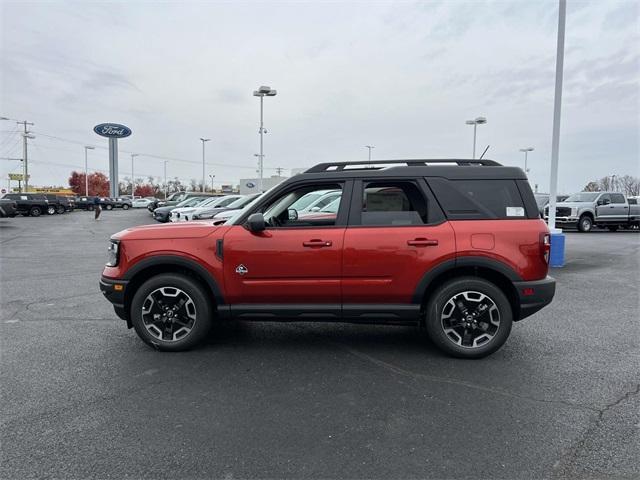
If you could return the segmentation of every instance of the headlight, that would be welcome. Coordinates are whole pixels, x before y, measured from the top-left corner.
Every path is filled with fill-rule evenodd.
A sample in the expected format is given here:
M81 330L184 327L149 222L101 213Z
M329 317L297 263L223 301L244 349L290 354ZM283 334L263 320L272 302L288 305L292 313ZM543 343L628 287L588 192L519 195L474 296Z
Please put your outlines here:
M214 214L213 212L208 213L204 212L206 213L194 214L192 217L193 220L205 219L209 219L213 218Z
M117 266L119 258L119 242L111 239L108 249L108 260L106 264L108 266L113 267Z
M572 215L574 217L578 215L578 208L574 207L575 208L571 208L571 217Z

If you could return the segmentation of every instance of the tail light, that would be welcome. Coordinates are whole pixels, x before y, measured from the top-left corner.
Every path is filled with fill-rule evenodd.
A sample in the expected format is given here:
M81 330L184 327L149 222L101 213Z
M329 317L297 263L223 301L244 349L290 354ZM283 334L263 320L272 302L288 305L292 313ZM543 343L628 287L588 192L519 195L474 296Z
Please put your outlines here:
M550 240L550 234L548 233L541 233L540 238L541 252L546 263L548 264L549 262L550 249L551 245Z

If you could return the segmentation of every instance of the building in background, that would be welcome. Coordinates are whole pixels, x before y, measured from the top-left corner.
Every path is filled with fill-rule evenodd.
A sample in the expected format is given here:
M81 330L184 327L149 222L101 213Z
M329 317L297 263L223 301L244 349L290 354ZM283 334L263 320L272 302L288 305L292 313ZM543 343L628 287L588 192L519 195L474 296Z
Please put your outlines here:
M259 193L260 178L251 178L249 179L240 179L239 192L240 194L244 194ZM273 176L269 177L263 177L263 190L267 190L287 179L289 177L277 176Z

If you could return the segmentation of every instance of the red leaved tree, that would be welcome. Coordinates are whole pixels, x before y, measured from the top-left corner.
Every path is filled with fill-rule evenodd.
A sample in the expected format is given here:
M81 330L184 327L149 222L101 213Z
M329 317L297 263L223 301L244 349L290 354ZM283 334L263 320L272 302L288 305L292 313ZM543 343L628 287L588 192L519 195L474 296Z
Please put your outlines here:
M91 196L109 196L109 181L105 174L99 172L95 172L88 175L88 188L89 190L87 194ZM82 172L73 171L69 179L69 184L72 191L78 195L85 195L85 174Z
M153 186L148 184L143 184L141 185L137 185L135 189L135 196L150 197L155 195L155 190Z

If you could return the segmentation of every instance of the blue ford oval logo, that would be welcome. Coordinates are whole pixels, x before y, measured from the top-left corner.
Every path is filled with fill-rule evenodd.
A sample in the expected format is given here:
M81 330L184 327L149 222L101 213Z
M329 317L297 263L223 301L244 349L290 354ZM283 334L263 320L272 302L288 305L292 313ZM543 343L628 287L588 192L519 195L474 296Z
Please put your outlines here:
M256 187L256 184L252 182L247 182L246 185L247 188L252 188Z
M93 130L99 135L110 138L122 138L130 136L132 132L129 128L125 126L120 124L110 123L104 123L95 126Z

